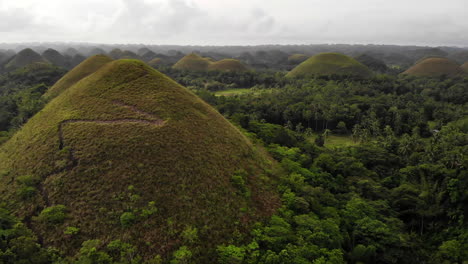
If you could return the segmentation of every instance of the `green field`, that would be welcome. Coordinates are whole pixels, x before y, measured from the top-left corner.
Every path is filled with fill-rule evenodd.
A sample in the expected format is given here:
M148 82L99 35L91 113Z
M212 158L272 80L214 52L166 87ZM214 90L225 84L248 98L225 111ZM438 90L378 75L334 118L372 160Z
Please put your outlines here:
M216 91L214 94L217 96L232 96L245 94L253 91L249 88L239 88L237 89L231 89L219 91Z
M360 143L353 140L351 135L330 135L325 138L325 142L324 146L329 148L338 147L343 147L354 146L359 144ZM314 142L318 135L314 134L308 138L310 142Z

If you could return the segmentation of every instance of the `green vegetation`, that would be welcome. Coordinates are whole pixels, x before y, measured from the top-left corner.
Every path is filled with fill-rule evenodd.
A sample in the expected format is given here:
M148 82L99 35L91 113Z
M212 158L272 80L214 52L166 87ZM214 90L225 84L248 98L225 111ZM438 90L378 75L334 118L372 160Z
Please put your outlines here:
M286 76L289 77L302 77L327 76L331 75L355 77L363 78L367 78L371 76L372 72L365 66L351 57L342 54L334 53L323 53L313 56L305 61L289 72Z
M401 74L422 77L441 77L439 76L455 77L466 74L457 62L450 60L446 58L428 58L420 61L410 68Z
M46 246L55 247L74 256L84 240L106 241L125 238L125 242L134 245L145 260L159 255L167 261L173 255L179 261L187 257L184 247L201 261L215 257L217 245L228 242L232 237L246 238L252 225L271 216L279 205L279 199L274 191L272 177L275 173L275 163L215 110L186 89L140 61L132 60L120 60L104 64L94 73L63 90L6 143L0 147L1 199L17 215L34 220L37 213L42 212L30 225ZM25 200L17 195L17 190L25 185L18 176L36 175L40 179L35 196ZM244 188L250 192L238 193L238 187L230 178L239 170L243 171ZM80 256L84 258L104 257L108 252L95 256L91 248L102 246L84 244ZM64 229L71 226L79 229L79 236L64 236ZM70 80L71 76L65 76L62 80ZM66 75L75 75L75 70Z
M218 91L214 93L217 96L232 96L245 94L253 91L252 90L252 89L243 88L245 89L240 88L242 89L231 89Z
M154 68L156 68L162 64L164 62L159 58L155 58L151 60L148 63L148 65Z
M69 72L49 89L45 95L45 97L49 99L55 97L84 78L95 72L103 66L112 61L112 59L104 55L96 55L87 59L73 69Z

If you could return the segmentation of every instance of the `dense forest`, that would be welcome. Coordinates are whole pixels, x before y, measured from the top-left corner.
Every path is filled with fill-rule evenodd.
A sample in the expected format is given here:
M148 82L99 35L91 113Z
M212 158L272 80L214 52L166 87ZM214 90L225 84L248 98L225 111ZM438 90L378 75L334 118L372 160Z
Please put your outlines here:
M282 170L275 180L282 205L268 221L256 223L250 232L233 237L226 243L217 245L213 262L226 264L257 263L273 264L286 263L465 263L468 259L468 77L421 77L398 75L403 70L380 67L382 73L369 78L345 77L337 75L319 76L311 78L286 78L286 71L275 69L260 69L243 72L199 71L179 70L160 64L156 68L193 92L216 109L240 129L252 141L266 150ZM57 249L42 247L41 241L21 220L6 209L0 208L0 263L193 263L200 250L194 241L198 240L197 229L187 228L183 234L185 246L178 248L168 260L158 256L151 260L144 260L135 246L125 241L115 240L104 245L98 240L85 240L76 256L67 257ZM38 63L0 75L0 144L4 143L30 118L45 106L49 100L42 94L67 72L64 68ZM37 216L50 224L64 220L63 208L52 207ZM28 196L36 179L25 177L23 181L22 195ZM241 176L235 174L231 180L244 192L245 182ZM63 234L71 238L80 231L78 227L68 227ZM122 225L135 220L120 217ZM404 59L399 65L411 64L411 59Z

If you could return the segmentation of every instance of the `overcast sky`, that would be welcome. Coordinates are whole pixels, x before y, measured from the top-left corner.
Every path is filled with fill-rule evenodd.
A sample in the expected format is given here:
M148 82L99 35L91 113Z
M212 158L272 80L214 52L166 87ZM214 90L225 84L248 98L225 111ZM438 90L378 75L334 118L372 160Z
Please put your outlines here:
M0 42L47 42L51 41L111 43L179 44L228 45L340 43L408 44L437 46L441 45L468 46L468 0L229 0L36 0L0 0Z

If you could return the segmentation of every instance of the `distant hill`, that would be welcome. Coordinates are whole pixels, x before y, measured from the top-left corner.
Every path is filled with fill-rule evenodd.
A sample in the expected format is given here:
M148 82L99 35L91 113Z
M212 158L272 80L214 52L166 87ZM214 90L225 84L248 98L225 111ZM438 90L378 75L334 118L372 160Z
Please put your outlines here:
M194 53L192 53L185 56L176 63L173 67L175 69L183 70L196 71L204 71L208 70L208 68L211 62L211 60L207 58L202 57Z
M56 50L52 49L48 49L43 52L42 57L52 64L60 67L67 68L69 67L69 65L66 58L60 53Z
M233 72L243 72L248 71L248 68L238 60L234 59L224 59L222 60L210 63L208 67L208 70L212 71Z
M153 59L157 58L158 56L155 52L151 51L147 51L147 52L141 55L139 55L142 60L146 62L148 62L152 60Z
M38 62L47 62L43 57L31 49L30 48L26 48L17 53L14 57L9 60L9 61L4 67L5 70L10 71L17 69L22 68L30 64Z
M303 54L293 54L288 57L288 62L291 64L296 65L301 63L308 59L310 56Z
M75 54L77 55L74 55L71 59L70 63L72 67L74 67L81 63L82 62L86 59L86 57L80 54Z
M118 59L122 58L123 54L123 51L121 49L117 48L112 50L107 54L113 59Z
M459 76L464 74L464 72L460 65L456 62L446 58L433 57L435 58L427 58L417 62L416 64L401 74L422 77L437 77L441 76L454 77Z
M156 67L164 63L163 62L160 58L155 58L148 62L148 66L149 65L152 67Z
M44 96L47 98L51 98L55 97L82 79L88 76L96 71L106 64L112 61L112 59L104 55L96 55L87 59L71 70L49 89Z
M310 58L305 61L299 65L289 72L286 76L289 77L301 77L324 76L335 75L352 76L356 77L365 78L369 77L373 74L368 68L356 60L348 56L342 54L336 53L321 53Z
M69 255L76 254L84 241L98 239L102 246L117 239L135 246L137 251L148 260L158 254L166 261L178 249L189 244L195 263L211 263L216 254L216 245L230 242L231 238L249 234L252 224L269 218L280 204L272 179L275 165L263 151L259 151L241 132L210 106L186 89L138 60L120 60L108 63L62 92L18 131L10 140L0 147L0 201L29 227L45 246L52 246ZM64 234L70 227L77 231L75 235ZM76 75L74 70L68 74Z
M382 73L384 73L388 71L388 68L384 61L378 59L366 54L363 54L355 58L358 61L369 68L371 70L375 72Z

